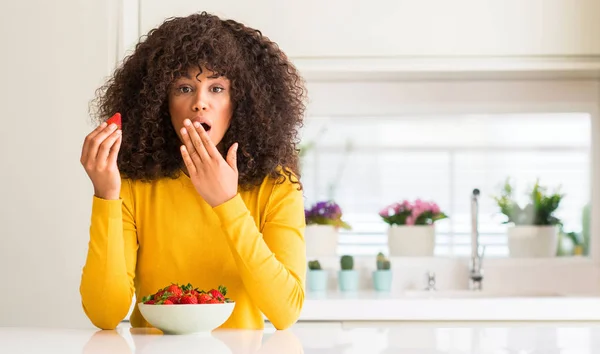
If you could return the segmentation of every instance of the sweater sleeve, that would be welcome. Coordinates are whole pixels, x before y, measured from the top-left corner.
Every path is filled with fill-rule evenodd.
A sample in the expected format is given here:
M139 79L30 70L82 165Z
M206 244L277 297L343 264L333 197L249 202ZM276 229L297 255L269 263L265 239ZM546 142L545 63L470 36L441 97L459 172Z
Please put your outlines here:
M243 200L239 194L227 202L213 208L219 218L245 287L251 299L277 329L286 329L297 321L304 302L304 288L306 273L306 255L304 235L305 223L303 197L297 186L286 180L284 183L275 185L269 202L266 208L265 222L261 233Z
M135 291L134 280L138 246L136 229L132 204L131 187L128 181L124 179L119 200L104 200L93 195L90 231L87 257L82 272L80 287L80 293L84 312L93 324L100 329L114 329L125 317L129 311L133 295Z

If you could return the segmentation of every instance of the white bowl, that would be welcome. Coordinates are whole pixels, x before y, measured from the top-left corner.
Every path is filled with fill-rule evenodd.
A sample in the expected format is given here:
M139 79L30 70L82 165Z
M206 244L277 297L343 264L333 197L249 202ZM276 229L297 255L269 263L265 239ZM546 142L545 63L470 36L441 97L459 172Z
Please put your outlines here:
M231 315L235 306L234 302L230 303L216 304L188 304L158 305L138 303L138 307L142 315L149 324L167 334L185 334L206 332L207 333L222 325Z

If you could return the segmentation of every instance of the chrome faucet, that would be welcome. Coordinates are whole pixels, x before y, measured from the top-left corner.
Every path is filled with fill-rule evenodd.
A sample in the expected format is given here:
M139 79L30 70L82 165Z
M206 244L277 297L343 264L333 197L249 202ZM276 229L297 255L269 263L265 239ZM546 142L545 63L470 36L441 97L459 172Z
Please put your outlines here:
M426 273L427 281L427 285L425 289L427 291L434 291L436 290L436 286L435 273L429 271Z
M470 272L469 276L470 282L470 290L482 290L483 273L482 262L486 248L483 245L481 255L479 252L479 242L478 219L479 208L478 199L480 193L479 189L474 189L471 198L471 223L472 228L471 233L471 249Z

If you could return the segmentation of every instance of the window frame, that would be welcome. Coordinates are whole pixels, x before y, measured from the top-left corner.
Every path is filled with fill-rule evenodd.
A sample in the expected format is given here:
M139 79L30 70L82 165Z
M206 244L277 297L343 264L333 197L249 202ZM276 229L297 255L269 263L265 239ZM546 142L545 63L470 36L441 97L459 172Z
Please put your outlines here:
M406 80L402 79L384 80L375 78L374 80L314 80L307 82L310 103L307 108L306 120L311 120L311 116L339 118L361 116L400 116L458 114L476 114L565 113L582 112L590 115L591 123L590 182L591 218L590 253L588 257L579 258L574 264L588 263L596 267L600 265L600 179L600 154L596 153L600 147L600 81L584 79L505 79ZM557 257L540 260L529 260L505 258L499 258L493 263L504 264L518 262L532 263L549 262L567 265L571 263ZM466 258L462 256L450 256L450 258Z

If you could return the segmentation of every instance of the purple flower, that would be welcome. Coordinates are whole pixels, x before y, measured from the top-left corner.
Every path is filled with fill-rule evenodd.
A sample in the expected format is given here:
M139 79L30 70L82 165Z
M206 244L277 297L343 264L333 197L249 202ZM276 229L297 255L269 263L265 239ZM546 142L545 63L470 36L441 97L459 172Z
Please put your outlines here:
M340 209L339 205L332 201L322 201L317 203L309 209L305 210L305 216L307 224L318 224L333 225L339 227L349 228L348 224L341 220L342 214L341 207Z

